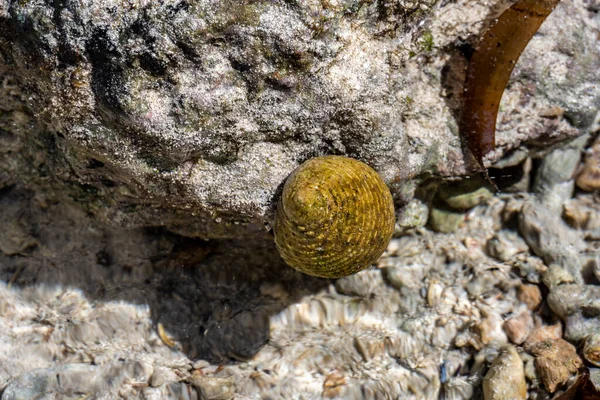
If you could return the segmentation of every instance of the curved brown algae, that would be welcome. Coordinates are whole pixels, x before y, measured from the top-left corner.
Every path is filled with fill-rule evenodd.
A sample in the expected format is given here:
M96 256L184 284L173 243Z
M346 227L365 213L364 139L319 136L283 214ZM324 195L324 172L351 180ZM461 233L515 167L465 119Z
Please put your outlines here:
M476 48L469 63L465 83L465 87L461 131L467 146L479 165L486 171L483 162L484 156L495 148L495 131L498 109L502 96L514 67L519 57L540 26L556 6L560 0L519 0L497 18L483 36Z

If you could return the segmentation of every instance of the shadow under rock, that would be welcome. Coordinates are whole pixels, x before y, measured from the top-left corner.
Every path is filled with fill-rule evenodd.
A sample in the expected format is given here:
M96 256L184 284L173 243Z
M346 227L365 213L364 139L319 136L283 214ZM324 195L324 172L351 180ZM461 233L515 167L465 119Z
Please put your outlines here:
M306 295L321 290L329 281L303 275L286 266L280 258L270 237L209 241L178 236L162 228L126 229L106 226L89 218L77 205L66 202L50 203L46 197L13 187L0 193L0 224L5 227L0 233L0 279L19 287L46 285L58 285L80 289L92 303L120 301L149 306L153 323L162 325L170 338L179 343L187 356L193 359L203 359L215 363L235 362L252 358L269 339L269 317Z

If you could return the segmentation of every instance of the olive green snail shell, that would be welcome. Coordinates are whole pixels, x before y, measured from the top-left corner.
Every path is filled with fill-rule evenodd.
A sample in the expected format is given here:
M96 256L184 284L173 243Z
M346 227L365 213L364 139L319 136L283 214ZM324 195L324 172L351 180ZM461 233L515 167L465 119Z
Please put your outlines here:
M395 219L393 200L389 190L377 172L367 165L357 160L341 156L326 156L310 159L301 165L288 177L277 207L274 229L276 246L283 260L290 266L299 271L310 275L327 278L337 278L355 273L367 267L379 258L387 246L394 231Z

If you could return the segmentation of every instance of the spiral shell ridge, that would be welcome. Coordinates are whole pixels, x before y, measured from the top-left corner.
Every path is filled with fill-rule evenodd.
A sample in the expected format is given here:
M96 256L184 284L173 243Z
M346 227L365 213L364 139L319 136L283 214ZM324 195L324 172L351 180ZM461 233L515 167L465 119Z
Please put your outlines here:
M365 268L376 260L382 254L390 240L394 229L395 219L393 200L389 190L377 172L367 165L355 159L339 156L325 156L310 159L297 168L289 177L285 184L277 209L274 231L276 244L281 256L288 265L302 272L319 277L335 278L352 274Z

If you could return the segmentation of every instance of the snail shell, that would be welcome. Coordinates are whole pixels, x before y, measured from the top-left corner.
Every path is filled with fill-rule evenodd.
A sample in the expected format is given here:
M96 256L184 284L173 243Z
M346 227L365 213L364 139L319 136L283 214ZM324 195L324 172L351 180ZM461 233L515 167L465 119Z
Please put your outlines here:
M600 333L593 333L586 338L583 349L583 354L587 361L588 361L594 365L600 367Z
M341 156L325 156L311 159L299 166L287 179L276 212L274 229L276 245L281 256L287 264L297 270L310 275L327 278L337 278L355 273L365 268L378 259L389 243L395 226L395 215L393 201L390 191L376 171L367 165L355 159Z

